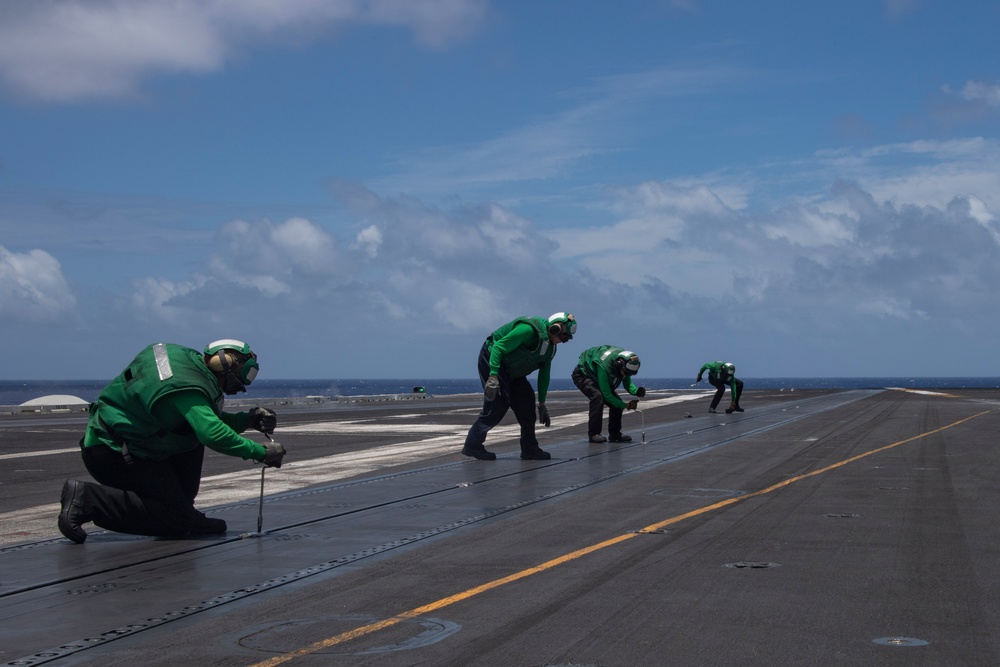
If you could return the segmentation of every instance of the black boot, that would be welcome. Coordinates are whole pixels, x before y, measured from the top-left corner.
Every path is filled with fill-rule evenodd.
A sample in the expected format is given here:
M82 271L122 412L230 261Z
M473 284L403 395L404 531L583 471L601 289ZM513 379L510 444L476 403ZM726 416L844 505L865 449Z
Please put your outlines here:
M192 532L196 534L219 534L227 532L227 524L223 519L211 518L206 517L201 523L196 526Z
M493 453L488 451L482 446L477 447L464 447L462 451L463 455L472 457L481 460L496 460L496 455Z
M61 510L57 522L60 532L68 539L75 543L81 544L86 540L87 534L80 526L91 520L85 504L86 487L85 483L75 480L67 480L62 487L61 496Z
M536 445L535 447L527 449L522 449L520 457L521 459L532 460L546 460L551 459L551 454L543 450Z

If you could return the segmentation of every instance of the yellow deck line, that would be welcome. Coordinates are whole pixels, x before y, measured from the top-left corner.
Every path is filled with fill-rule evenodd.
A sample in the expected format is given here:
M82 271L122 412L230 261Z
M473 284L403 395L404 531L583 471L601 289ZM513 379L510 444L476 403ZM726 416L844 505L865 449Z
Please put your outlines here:
M400 623L449 606L502 586L551 569L608 547L624 542L641 534L658 531L668 526L756 497L765 495L811 477L826 473L865 458L940 432L992 412L987 410L930 431L886 445L804 474L796 476L760 490L721 501L653 524L635 532L626 533L563 555L535 566L483 584L385 619L319 641L297 650L254 664L249 667L273 667L298 657L304 656L396 625Z

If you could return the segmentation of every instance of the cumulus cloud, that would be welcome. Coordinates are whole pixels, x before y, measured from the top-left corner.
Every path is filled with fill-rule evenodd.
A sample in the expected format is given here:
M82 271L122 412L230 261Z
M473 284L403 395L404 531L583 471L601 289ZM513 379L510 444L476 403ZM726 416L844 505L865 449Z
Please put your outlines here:
M961 90L961 96L966 100L970 102L982 103L993 108L1000 108L1000 83L985 82L979 81L968 81Z
M274 252L280 262L294 262L294 266L311 274L325 274L335 265L335 244L330 235L309 220L302 218L292 218L269 228L269 245L259 249L261 263L268 264ZM231 243L237 245L241 243L240 238L242 234L232 235Z
M243 220L237 220L226 223L218 231L216 245L224 250L215 254L211 261L212 274L221 281L259 290L263 295L272 296L293 291L298 280L305 281L333 279L344 270L335 239L325 230L307 219L295 217L276 224L266 220L251 223Z
M280 221L235 219L220 225L209 244L211 258L188 259L190 275L154 276L137 281L128 310L176 327L178 341L194 335L183 327L216 325L199 339L250 329L292 351L319 340L347 349L377 346L405 364L420 349L444 350L450 340L474 347L484 333L515 316L571 310L581 322L581 340L622 344L668 360L682 344L701 357L701 347L722 342L752 347L756 354L780 359L786 343L849 359L858 354L897 354L897 340L962 332L971 339L994 326L995 285L1000 283L1000 221L997 216L998 151L994 141L971 139L957 142L923 142L820 155L809 178L823 183L822 188L795 182L798 198L776 196L758 181L720 174L605 188L586 223L544 229L539 222L497 202L442 208L412 196L385 196L355 184L335 183L330 190L339 205L336 221L291 217Z
M141 319L154 318L163 323L185 322L194 318L220 322L231 321L254 310L253 304L280 298L299 304L312 298L332 281L343 280L344 268L335 238L316 224L304 218L294 217L281 222L233 220L220 226L213 241L214 253L201 265L196 265L187 279L174 280L159 276L146 276L135 279L127 302L130 312L141 313Z
M399 279L392 302L420 304L416 310L446 321L448 312L475 312L484 302L483 326L492 312L507 312L521 300L545 282L534 276L549 276L565 299L612 303L616 313L630 313L645 322L710 321L715 308L766 333L822 329L824 336L846 335L877 320L924 326L947 326L982 307L1000 278L1000 263L995 262L998 227L996 192L1000 191L1000 151L996 142L975 137L950 141L924 141L818 154L809 169L786 165L783 185L800 194L798 201L768 188L768 179L719 174L605 189L604 219L539 231L534 222L497 205L442 212L411 198L383 198L363 189L342 192L341 200L379 231L379 260L396 266L397 276L416 277L428 293L444 295L434 301L403 293ZM503 278L490 282L483 279L485 269Z
M734 206L726 203L709 183L690 179L683 183L650 181L606 190L607 223L546 231L498 203L441 210L413 198L385 197L356 186L340 188L343 219L325 224L298 216L278 222L234 220L221 225L214 236L212 256L179 280L152 276L136 281L126 312L161 321L178 341L253 329L255 344L308 345L319 336L329 345L383 347L402 357L428 342L475 338L513 316L569 310L577 314L587 340L618 342L638 349L645 359L670 358L676 344L695 348L709 340L750 340L759 354L780 354L781 341L809 334L808 348L835 350L848 338L888 350L885 331L965 331L972 337L996 299L994 286L1000 282L1000 226L991 204L976 194L957 194L943 204L906 202L884 181L837 181L806 203L783 200L774 206ZM31 271L21 264L18 275L52 274L54 259L36 251ZM653 332L671 342L666 351L650 346ZM10 285L11 253L5 254L3 285Z
M465 332L495 325L498 314L530 306L533 294L539 294L540 275L556 276L554 286L566 279L568 272L554 270L550 255L555 245L529 221L496 203L447 210L430 206L412 197L382 197L362 187L337 182L331 190L364 226L355 238L355 247L369 250L359 255L353 268L355 283L363 283L371 292L365 296L367 301L393 305L388 315L398 317L403 303L409 316L419 318L428 327L447 332ZM379 299L374 302L370 293L379 293Z
M73 311L77 302L62 274L60 262L44 250L36 249L23 253L14 253L0 245L0 315L9 322L17 320L40 322L53 321Z
M946 128L964 124L989 122L995 119L996 114L1000 107L1000 81L969 80L957 88L949 84L941 87L942 96L932 100L931 110L934 118Z
M989 232L995 242L1000 246L1000 219L990 210L988 205L979 198L975 196L956 197L954 205L964 209L964 213L981 225Z
M202 74L222 69L249 42L262 39L304 39L350 24L399 27L410 30L418 43L431 48L442 48L470 34L485 17L485 0L430 0L422 3L403 0L288 0L280 2L227 0L39 0L29 3L4 3L0 8L0 80L26 96L57 102L135 94L143 77L160 73Z
M498 204L492 203L446 210L429 205L414 197L383 197L361 186L340 182L331 184L331 193L360 220L366 224L355 240L355 247L366 249L373 266L428 266L446 262L449 271L462 277L483 273L489 267L511 265L521 268L548 261L548 254L553 248L552 242L527 219Z
M769 239L784 239L795 245L805 247L819 247L844 244L852 241L854 236L853 224L844 217L821 211L797 207L779 209L761 223L761 229Z
M498 205L494 204L485 207L483 216L478 224L478 228L491 245L498 257L514 267L522 269L531 267L537 259L537 249L534 245L540 240L534 229L534 225L528 220L509 211Z
M281 221L235 219L221 225L216 232L209 259L193 267L190 277L177 280L154 275L135 281L130 307L167 323L209 318L235 322L251 311L281 313L288 322L307 320L308 327L333 326L341 336L352 330L360 340L380 336L386 322L419 322L418 329L453 336L496 326L500 318L534 312L534 300L540 313L565 308L544 298L572 283L572 267L556 269L550 256L555 245L528 220L497 204L441 210L412 198L383 197L357 186L340 184L333 190L350 213L346 220L324 224L298 216Z
M951 323L995 301L993 286L1000 281L1000 263L996 262L1000 225L989 204L977 195L957 194L980 182L975 178L951 182L951 198L944 201L945 185L931 198L925 192L915 202L911 196L927 178L924 168L898 171L865 184L845 180L835 181L825 194L808 203L784 201L772 208L736 209L724 203L709 186L651 182L612 191L608 209L615 216L604 225L552 231L561 264L583 266L597 278L627 287L635 297L651 304L659 301L703 319L716 307L735 321L751 323L761 331L781 329L783 317L794 318L799 328L811 326L845 330L871 318L919 323Z
M191 311L177 304L181 298L198 289L198 284L193 281L185 281L177 283L166 279L150 277L143 277L135 281L132 292L128 300L129 311L141 314L141 319L154 319L165 322L171 322L182 321Z
M433 311L441 320L462 333L466 333L482 329L484 323L495 317L500 305L495 300L495 296L488 286L480 285L465 281L452 281L448 286L448 292L438 295L433 305Z
M378 227L374 225L370 225L357 234L353 248L363 250L369 257L373 259L377 256L379 247L382 242L382 234Z
M727 255L737 251L739 244L732 241L741 234L745 222L740 220L740 213L726 205L705 185L684 186L671 183L645 182L631 188L616 188L609 191L611 198L610 211L619 218L609 224L578 228L563 228L551 234L558 246L555 256L570 263L579 263L595 274L622 284L637 285L650 279L662 280L675 289L696 294L719 296L732 286L732 276Z

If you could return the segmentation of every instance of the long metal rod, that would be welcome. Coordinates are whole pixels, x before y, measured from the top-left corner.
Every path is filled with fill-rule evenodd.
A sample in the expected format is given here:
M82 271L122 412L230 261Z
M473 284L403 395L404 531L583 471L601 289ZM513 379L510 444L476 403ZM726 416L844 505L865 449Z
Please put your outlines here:
M244 533L239 537L244 538L255 536L258 537L263 535L262 529L263 519L263 507L266 465L262 463L261 474L261 478L258 510L257 525L257 529L256 533ZM270 442L274 442L270 434L264 434Z
M641 435L641 444L646 444L644 422L644 416L643 411L637 408L633 411L640 415L641 419L642 428Z
M261 484L259 502L259 506L257 528L258 535L262 534L262 517L264 493L264 479L267 466L266 464L262 463L261 474ZM270 434L265 432L264 434L267 438L269 442L274 443L274 441Z
M262 516L264 493L264 481L266 465L262 464L261 473L261 483L260 490L259 507L257 523L257 533L262 534Z

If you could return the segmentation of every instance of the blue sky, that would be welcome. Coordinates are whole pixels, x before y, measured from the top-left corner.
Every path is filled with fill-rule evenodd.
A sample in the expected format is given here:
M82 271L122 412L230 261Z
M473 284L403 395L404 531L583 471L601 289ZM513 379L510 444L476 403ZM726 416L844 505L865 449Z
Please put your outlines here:
M704 360L729 359L744 377L998 375L993 344L1000 317L1000 62L996 56L997 1L855 0L833 3L703 1L265 0L39 0L0 3L0 345L0 379L99 379L114 376L141 347L160 340L198 347L223 336L246 339L260 356L262 378L474 378L477 349L488 332L516 316L574 312L580 331L555 359L554 374L568 376L583 348L610 342L637 351L646 377L693 377Z

